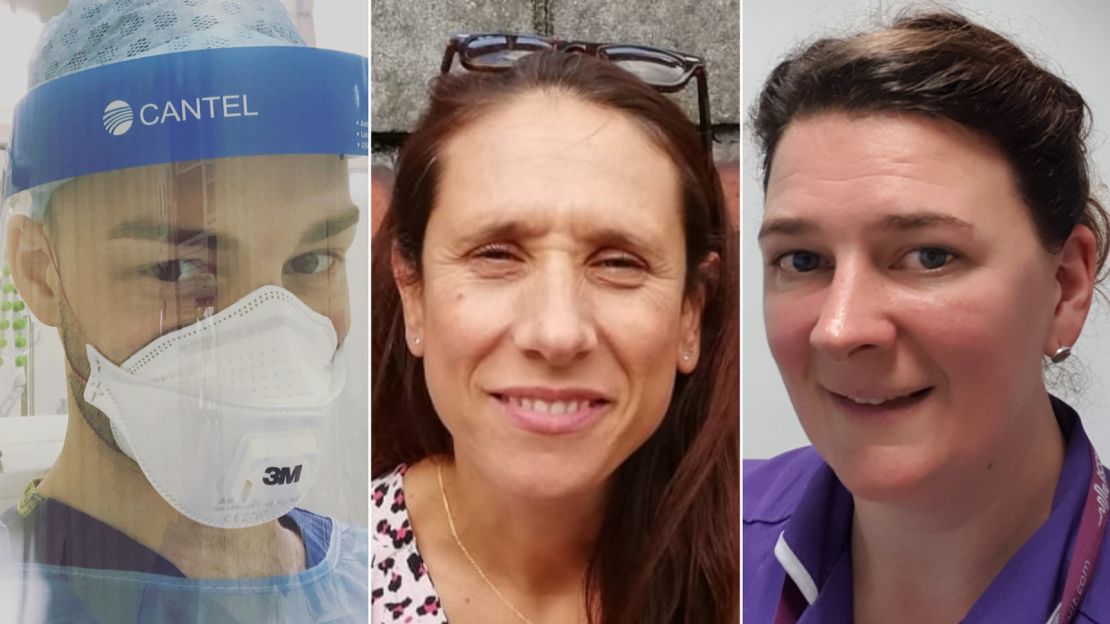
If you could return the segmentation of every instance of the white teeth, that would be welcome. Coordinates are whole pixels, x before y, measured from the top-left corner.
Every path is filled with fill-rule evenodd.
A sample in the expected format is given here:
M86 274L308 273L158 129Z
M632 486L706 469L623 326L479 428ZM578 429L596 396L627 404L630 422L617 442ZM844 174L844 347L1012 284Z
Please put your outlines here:
M515 407L528 411L539 413L557 415L574 414L581 410L587 409L590 405L590 400L554 401L547 401L539 399L522 398L513 396L508 398L508 402Z
M872 399L851 398L852 401L858 404L875 405L881 404L885 402L883 399Z
M845 397L858 404L869 405L879 405L891 401L893 401L911 396L913 392L893 397L878 399L865 398L849 397Z

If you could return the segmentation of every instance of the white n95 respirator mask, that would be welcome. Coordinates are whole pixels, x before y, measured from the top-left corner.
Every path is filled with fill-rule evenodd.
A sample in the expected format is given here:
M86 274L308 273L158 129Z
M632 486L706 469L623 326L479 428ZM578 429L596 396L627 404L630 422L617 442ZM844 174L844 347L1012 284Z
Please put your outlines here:
M219 528L241 528L262 524L288 513L307 494L318 472L335 404L345 384L346 371L332 323L282 287L263 286L217 314L158 338L117 366L88 344L90 373L83 397L108 417L115 440L123 452L136 461L155 490L177 511L196 522Z

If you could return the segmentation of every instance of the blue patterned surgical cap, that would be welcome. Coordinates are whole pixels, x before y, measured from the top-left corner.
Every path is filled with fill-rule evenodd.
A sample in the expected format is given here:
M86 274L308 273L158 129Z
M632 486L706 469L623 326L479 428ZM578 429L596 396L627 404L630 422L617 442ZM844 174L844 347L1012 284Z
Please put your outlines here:
M183 51L217 48L285 45L306 46L280 0L71 0L65 10L46 23L32 56L29 69L29 88L71 73L129 59ZM31 217L40 220L44 217L52 193L67 180L61 180L31 189Z

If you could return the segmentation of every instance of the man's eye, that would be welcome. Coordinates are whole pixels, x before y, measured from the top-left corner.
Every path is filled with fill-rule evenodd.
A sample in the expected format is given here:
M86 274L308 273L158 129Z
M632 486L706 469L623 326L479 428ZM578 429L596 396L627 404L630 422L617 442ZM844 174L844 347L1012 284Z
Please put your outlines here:
M817 254L812 252L801 250L797 250L781 255L776 261L776 266L781 269L790 272L804 273L814 271L820 268L822 263L821 257Z
M916 268L926 270L936 270L941 268L953 261L957 255L950 250L939 247L922 247L911 251L903 257L906 263L910 268Z
M186 281L210 273L206 262L196 259L178 259L157 263L149 268L150 275L162 282L177 282Z
M305 274L314 274L323 272L329 269L336 260L332 255L322 251L315 251L302 254L290 260L286 263L285 272Z

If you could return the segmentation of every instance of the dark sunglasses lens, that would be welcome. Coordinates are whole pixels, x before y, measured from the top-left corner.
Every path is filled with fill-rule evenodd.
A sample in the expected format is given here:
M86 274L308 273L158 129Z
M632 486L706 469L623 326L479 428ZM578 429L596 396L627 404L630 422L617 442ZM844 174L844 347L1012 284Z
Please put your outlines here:
M676 86L682 83L686 75L685 64L683 60L671 54L655 50L635 47L611 46L604 49L603 54L610 62L635 75L645 82L658 87L669 87Z
M514 35L483 35L469 39L463 50L463 60L470 68L505 68L511 66L525 56L537 51L552 48L550 43L537 37Z

